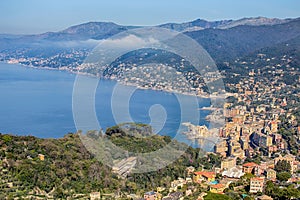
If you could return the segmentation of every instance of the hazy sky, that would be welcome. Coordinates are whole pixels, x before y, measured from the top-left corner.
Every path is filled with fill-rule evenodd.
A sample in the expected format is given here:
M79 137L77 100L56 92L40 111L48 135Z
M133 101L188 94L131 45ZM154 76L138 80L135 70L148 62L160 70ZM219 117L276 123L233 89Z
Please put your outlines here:
M80 0L0 0L0 33L36 33L61 30L72 25L90 21L111 21L119 24L130 25L154 25L169 22L181 22L190 21L198 18L210 20L228 19L232 19L261 16L283 18L292 18L300 16L300 0Z

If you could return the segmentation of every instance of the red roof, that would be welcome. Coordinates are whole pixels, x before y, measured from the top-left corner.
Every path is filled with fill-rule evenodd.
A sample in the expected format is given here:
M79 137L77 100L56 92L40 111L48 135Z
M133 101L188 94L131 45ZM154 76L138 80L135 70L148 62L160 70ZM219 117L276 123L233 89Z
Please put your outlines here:
M217 185L212 185L209 187L216 189L220 189L225 187L225 185L223 184L215 184Z
M264 181L265 178L263 177L255 177L251 178L251 181Z
M207 178L213 178L217 175L216 174L215 172L202 171L200 172L194 172L195 175L199 175L203 176Z
M257 165L257 164L253 162L248 162L250 163L246 163L242 166L247 167L256 167Z

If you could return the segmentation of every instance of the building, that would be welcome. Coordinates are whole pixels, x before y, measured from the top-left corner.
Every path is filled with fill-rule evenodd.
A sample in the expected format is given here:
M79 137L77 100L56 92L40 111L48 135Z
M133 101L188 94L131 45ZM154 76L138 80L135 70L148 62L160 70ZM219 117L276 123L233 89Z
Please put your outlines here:
M265 179L264 177L253 177L255 178L251 178L250 181L250 193L252 193L263 192Z
M272 181L276 181L276 171L272 169L268 169L265 171L266 177L267 179Z
M195 170L195 168L191 166L186 168L187 174L189 176L193 174Z
M172 193L168 194L170 195L167 195L173 199L179 200L183 200L184 198L184 194L181 192L176 192Z
M255 199L257 200L272 200L274 199L266 195L262 195L264 196L260 196Z
M215 153L221 154L223 157L227 157L226 156L227 153L226 153L228 150L228 146L226 140L224 140L215 145L214 149Z
M90 194L90 199L93 200L100 200L101 198L100 192L93 192L91 193Z
M243 172L246 173L253 173L255 169L257 166L257 164L252 162L248 163L245 163L243 166Z
M267 162L261 162L258 166L257 164L257 168L256 166L254 170L256 172L254 173L256 176L260 176L264 174L268 167L268 166Z
M222 161L221 162L221 170L227 170L235 167L236 165L236 158L232 157L233 158L228 158Z
M226 185L222 184L214 184L216 185L211 185L210 188L210 192L215 193L222 194L226 188Z
M45 156L42 154L38 154L38 158L42 161L46 160L45 159Z
M222 175L224 177L232 178L236 179L240 179L241 177L245 175L246 174L242 171L243 170L237 167L232 167L234 168L231 168L223 172Z
M273 145L273 137L264 134L258 133L256 133L256 132L252 134L252 142L258 146L261 147L268 147Z
M243 159L245 156L245 152L243 151L239 142L235 140L230 140L229 144L228 145L228 152L229 156L237 157L241 159Z
M216 173L214 172L204 171L200 171L202 172L194 172L194 182L195 182L199 183L203 181L206 182L211 182L215 181Z
M178 178L178 180L175 180L171 182L171 186L169 190L169 192L174 192L172 191L176 192L178 188L182 188L186 183L186 180L182 179L183 178Z
M156 200L157 199L157 195L156 192L152 191L148 192L144 194L144 199L147 200Z
M244 150L248 150L249 148L249 139L247 137L243 136L241 136L240 139L241 148Z
M269 128L270 127L272 133L276 133L278 130L278 125L277 121L273 120L275 121L271 121L269 124Z

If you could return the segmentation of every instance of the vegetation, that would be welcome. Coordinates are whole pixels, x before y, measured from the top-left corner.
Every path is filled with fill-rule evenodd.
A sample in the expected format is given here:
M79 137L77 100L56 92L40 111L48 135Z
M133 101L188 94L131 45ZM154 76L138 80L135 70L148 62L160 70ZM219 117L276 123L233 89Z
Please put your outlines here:
M208 193L204 198L204 200L232 200L232 198L228 197L230 196L220 194Z
M280 160L276 163L275 168L275 169L278 173L285 172L290 172L291 170L291 166L289 162L285 160Z
M277 185L275 185L272 181L268 181L266 184L265 193L273 198L275 199L273 200L288 200L297 197L297 199L300 195L300 193L299 189L294 188L293 184L287 187L282 188Z
M214 165L219 165L220 159L215 155L210 155L208 160L203 158L200 149L196 149L189 147L183 155L176 161L157 172L151 172L143 174L129 174L127 178L123 179L112 173L112 169L97 160L82 144L78 134L68 134L64 137L59 139L41 139L30 136L24 136L4 135L0 134L0 155L1 173L6 173L3 176L3 184L0 185L0 200L9 194L14 197L36 191L43 191L52 195L56 198L64 198L72 196L74 194L88 194L94 191L99 191L103 194L118 194L123 195L133 193L142 195L145 192L155 190L157 186L169 187L171 181L181 177L185 178L187 176L186 171L186 166L194 166L197 170L200 166L200 163L204 163L204 167L210 167ZM115 133L107 136L114 143L130 151L149 152L162 147L170 143L172 139L169 137L156 135L142 138L136 138L131 135ZM7 182L13 181L14 185L12 188L7 188ZM139 128L147 128L147 126L138 125ZM116 127L107 130L112 132ZM44 155L44 160L39 156Z

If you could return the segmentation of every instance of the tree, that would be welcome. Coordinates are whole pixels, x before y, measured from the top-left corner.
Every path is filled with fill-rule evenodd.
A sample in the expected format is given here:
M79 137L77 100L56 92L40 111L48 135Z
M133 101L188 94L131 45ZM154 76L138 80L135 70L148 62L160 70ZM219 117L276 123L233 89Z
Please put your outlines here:
M12 137L9 135L4 135L2 138L5 144L8 144L12 141Z
M289 162L285 160L280 160L276 163L275 168L275 169L278 173L283 172L290 172L291 170L291 166Z
M277 179L282 182L285 181L289 181L287 180L291 178L291 173L289 172L281 172L277 174Z
M276 187L272 181L267 181L266 185L265 186L265 194L269 195L269 196L273 194L274 194L274 193L276 189Z
M204 200L230 200L233 198L228 197L230 196L220 194L208 193L204 198Z

